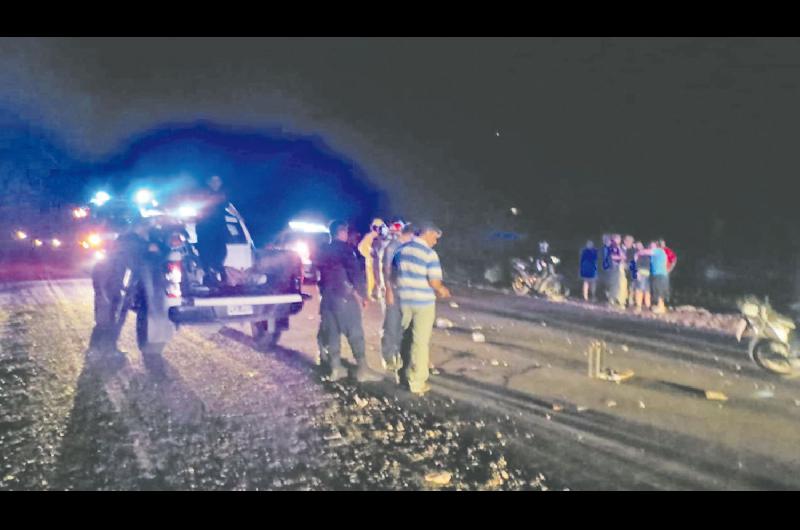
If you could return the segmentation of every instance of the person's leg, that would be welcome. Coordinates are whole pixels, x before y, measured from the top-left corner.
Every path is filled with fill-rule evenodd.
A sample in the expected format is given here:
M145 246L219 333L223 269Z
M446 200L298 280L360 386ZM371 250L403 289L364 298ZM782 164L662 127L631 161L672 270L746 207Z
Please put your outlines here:
M341 330L345 336L349 344L357 363L360 365L365 361L365 339L361 312L358 304L354 299L349 299L343 302L339 310L339 318Z
M597 278L593 278L590 282L590 289L591 299L593 302L596 301Z
M327 354L327 358L329 366L332 372L342 373L341 356L341 344L340 331L337 317L337 313L333 307L321 308L321 317L320 330L318 336L321 337L321 342Z
M409 365L406 373L409 387L412 392L419 392L423 390L429 377L429 349L435 317L435 303L424 306L413 307L413 317L411 325L412 339Z
M589 281L585 279L583 281L583 297L584 301L588 301L589 291Z
M396 357L399 355L403 329L402 326L402 313L399 305L396 301L394 304L386 306L386 312L383 325L383 334L381 340L381 346L382 356L387 365L391 365L396 364Z

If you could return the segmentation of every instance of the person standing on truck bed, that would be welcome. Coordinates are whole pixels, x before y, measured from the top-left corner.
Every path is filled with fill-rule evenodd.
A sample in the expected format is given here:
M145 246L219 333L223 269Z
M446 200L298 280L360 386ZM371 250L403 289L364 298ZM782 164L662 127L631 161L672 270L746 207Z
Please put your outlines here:
M197 246L200 256L200 260L206 272L212 283L225 283L225 273L224 264L227 253L226 241L228 237L226 231L225 210L229 203L227 194L223 187L222 179L215 175L208 179L201 216L196 225L197 239Z
M361 308L367 305L366 280L364 273L360 268L356 252L348 243L348 224L343 221L335 221L330 224L331 243L322 247L318 260L320 275L319 289L321 298L320 305L321 322L319 336L331 371L330 376L331 381L338 381L347 375L341 361L341 334L346 337L357 363L356 380L360 382L375 382L383 380L383 376L369 369L366 358L365 338L362 321Z

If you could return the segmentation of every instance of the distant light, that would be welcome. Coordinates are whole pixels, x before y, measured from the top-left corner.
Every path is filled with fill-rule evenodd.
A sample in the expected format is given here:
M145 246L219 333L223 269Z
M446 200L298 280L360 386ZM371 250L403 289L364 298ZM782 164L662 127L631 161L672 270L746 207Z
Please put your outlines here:
M293 230L308 233L328 233L329 229L325 225L318 223L302 221L289 221L289 227Z
M87 241L90 246L94 246L95 247L100 245L102 241L101 237L97 234L93 233L88 236Z
M87 217L89 212L87 208L80 207L78 208L73 209L72 214L74 218L79 219L85 218Z
M43 243L42 241L38 239L34 239L33 244L35 245L33 246L39 247L43 245Z
M110 200L111 196L107 192L103 191L98 191L90 201L92 203L98 206L101 206Z
M498 131L496 131L496 136L498 137L500 136L500 132Z
M94 253L94 256L95 260L100 261L104 260L106 258L106 254L104 250L99 250Z
M83 241L79 244L85 249L89 249L90 247L89 243L87 241Z
M51 241L51 245L55 248L61 247L62 243L59 239L55 238L54 237Z
M178 217L185 218L190 218L195 217L199 214L197 210L194 206L188 205L181 205L178 210Z
M303 264L308 265L311 263L310 256L310 250L307 242L299 241L294 244L292 248L300 257Z
M153 202L154 198L153 194L150 190L146 189L140 189L135 193L134 198L135 202L142 205Z
M514 207L513 206L510 210L513 215L518 215L518 209Z
M15 234L16 238L20 240L23 240L27 238L28 237L26 233L22 231L17 231Z

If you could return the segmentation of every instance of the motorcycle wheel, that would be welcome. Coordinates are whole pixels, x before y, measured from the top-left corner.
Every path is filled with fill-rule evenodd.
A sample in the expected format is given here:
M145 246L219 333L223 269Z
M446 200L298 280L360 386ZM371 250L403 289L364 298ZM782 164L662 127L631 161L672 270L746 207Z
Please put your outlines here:
M512 280L512 289L515 294L519 296L525 296L529 294L530 288L522 277L516 274Z
M794 369L789 354L787 346L779 342L765 340L756 344L754 348L753 357L756 363L763 369L772 373L784 376L793 374Z

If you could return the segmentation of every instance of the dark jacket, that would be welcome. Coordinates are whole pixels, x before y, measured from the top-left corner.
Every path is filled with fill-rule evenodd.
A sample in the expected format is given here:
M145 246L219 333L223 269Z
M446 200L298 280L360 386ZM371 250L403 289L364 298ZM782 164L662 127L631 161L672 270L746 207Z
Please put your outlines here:
M363 298L367 297L365 276L360 266L355 250L348 244L334 239L330 244L322 247L317 262L320 273L319 289L324 303L337 299L351 299L355 291Z

